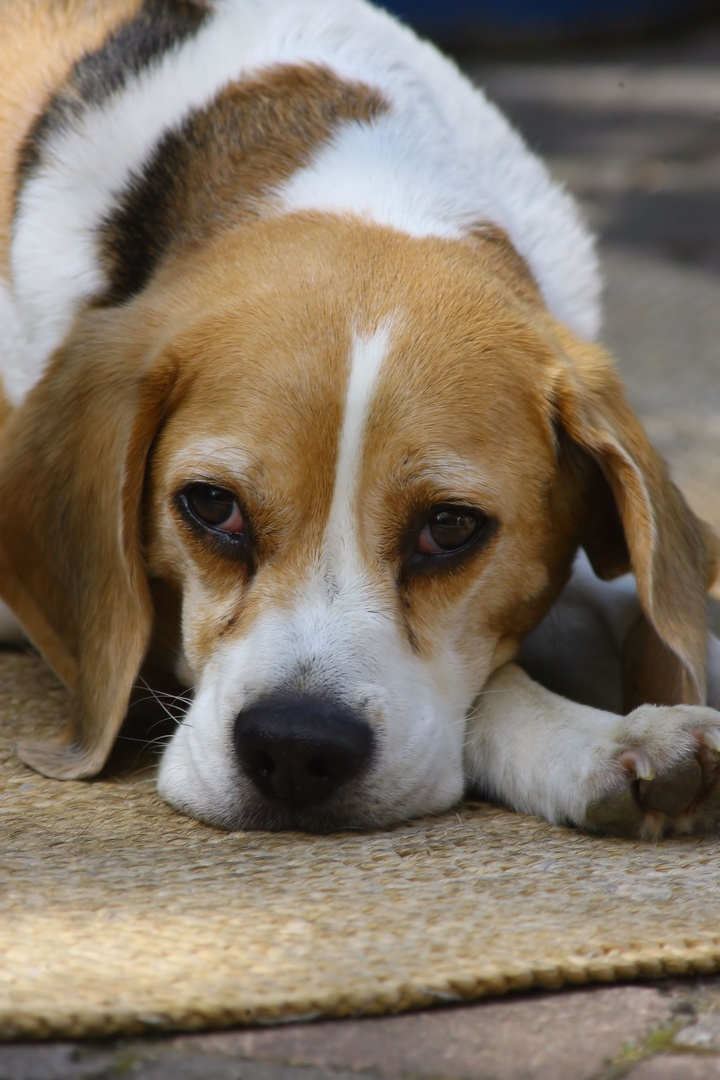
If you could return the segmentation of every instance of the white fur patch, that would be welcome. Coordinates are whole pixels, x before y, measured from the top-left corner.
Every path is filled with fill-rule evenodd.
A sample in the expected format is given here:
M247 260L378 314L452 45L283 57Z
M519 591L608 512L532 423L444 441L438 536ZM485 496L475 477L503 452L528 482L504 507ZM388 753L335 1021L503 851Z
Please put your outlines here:
M214 13L193 38L172 50L98 107L87 110L71 129L55 131L43 148L44 163L25 185L20 200L11 254L13 317L0 323L0 364L7 391L15 404L41 376L52 352L64 339L80 306L105 286L96 246L96 232L132 176L140 170L165 132L179 125L191 110L207 105L226 84L279 64L318 63L349 80L360 80L382 92L391 113L373 125L346 125L334 143L278 193L284 209L307 208L348 212L417 235L456 236L484 220L504 228L534 274L551 311L581 335L592 339L599 327L599 277L591 238L582 226L575 206L493 106L439 53L381 11L359 0L217 0Z
M32 351L24 323L18 311L18 306L8 286L0 280L0 378L4 395L13 406L21 403L27 393L41 376L46 356L42 351Z
M347 558L349 549L354 549L353 537L357 534L358 524L356 520L356 497L362 459L363 436L379 371L388 349L389 333L388 328L380 328L372 336L365 338L356 336L353 345L343 421L340 437L333 495L324 544L326 557L333 571L337 570Z
M329 146L319 152L311 165L297 171L277 192L280 207L285 211L324 211L340 214L350 214L367 222L389 227L415 237L459 239L478 222L493 220L493 206L478 190L463 162L455 159L449 168L436 151L428 158L425 145L418 145L417 133L399 122L396 115L376 119L372 125L344 126ZM463 204L469 209L463 214Z

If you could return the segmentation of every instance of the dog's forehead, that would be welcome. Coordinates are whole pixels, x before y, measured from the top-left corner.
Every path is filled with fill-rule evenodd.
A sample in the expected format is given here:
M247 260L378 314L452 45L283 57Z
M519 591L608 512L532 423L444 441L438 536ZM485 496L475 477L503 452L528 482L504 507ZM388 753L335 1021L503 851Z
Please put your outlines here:
M544 386L547 357L532 321L507 291L477 266L471 246L460 242L409 238L385 230L338 222L304 221L287 224L283 233L264 226L265 243L249 242L233 267L223 263L213 275L215 290L193 323L174 344L186 372L185 391L163 451L185 468L195 455L215 464L225 455L228 465L257 482L307 488L310 469L313 487L331 491L341 450L356 463L361 452L384 468L406 462L413 468L435 462L451 471L454 463L502 454L521 468L531 442L537 443L536 457L544 457L550 441Z

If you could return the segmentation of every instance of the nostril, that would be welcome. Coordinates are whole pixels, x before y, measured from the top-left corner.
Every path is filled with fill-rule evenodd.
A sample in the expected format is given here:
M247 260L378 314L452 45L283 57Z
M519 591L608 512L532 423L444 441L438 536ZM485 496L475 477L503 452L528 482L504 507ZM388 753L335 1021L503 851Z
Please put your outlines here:
M264 776L270 776L276 771L277 767L276 763L272 756L268 753L263 751L256 751L255 758L252 766L259 773Z
M332 773L325 758L315 757L308 761L306 767L309 774L317 778L326 779L332 779Z

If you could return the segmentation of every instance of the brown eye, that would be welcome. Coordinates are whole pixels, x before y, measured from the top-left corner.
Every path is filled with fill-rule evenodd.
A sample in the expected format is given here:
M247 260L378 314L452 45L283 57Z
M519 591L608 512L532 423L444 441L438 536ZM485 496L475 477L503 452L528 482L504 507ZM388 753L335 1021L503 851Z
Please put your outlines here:
M478 512L465 508L446 507L437 509L431 516L422 529L418 537L417 552L424 555L431 555L458 551L470 543L478 533L483 524L487 519Z
M243 516L237 501L230 491L207 484L195 483L184 490L184 500L189 511L199 522L211 529L230 534L242 534L245 528Z

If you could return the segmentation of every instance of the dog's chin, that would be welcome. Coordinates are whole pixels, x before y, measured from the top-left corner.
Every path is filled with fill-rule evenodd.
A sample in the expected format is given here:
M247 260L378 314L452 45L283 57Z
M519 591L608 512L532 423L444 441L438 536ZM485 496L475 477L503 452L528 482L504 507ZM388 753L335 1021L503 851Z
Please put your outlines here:
M396 824L406 819L406 815L390 815L372 812L330 803L309 809L298 809L263 801L243 809L227 828L239 830L274 832L289 831L319 834L370 829Z
M270 799L244 785L220 785L213 791L206 784L186 785L168 782L172 778L177 781L177 772L161 769L157 788L161 797L178 811L212 826L230 831L303 832L315 834L382 829L395 826L414 818L442 813L456 804L463 797L462 781L441 785L430 794L427 789L404 793L404 797L392 799L383 798L381 792L361 788L336 795L312 807L299 808Z
M326 834L338 832L372 830L395 826L419 816L442 812L456 803L458 798L452 798L445 804L426 809L415 807L374 807L358 803L348 804L340 800L332 800L314 807L301 809L263 799L244 800L233 809L226 807L220 811L203 806L193 805L186 801L164 797L176 809L207 824L230 831L301 832L316 834Z

